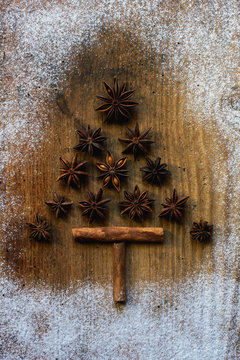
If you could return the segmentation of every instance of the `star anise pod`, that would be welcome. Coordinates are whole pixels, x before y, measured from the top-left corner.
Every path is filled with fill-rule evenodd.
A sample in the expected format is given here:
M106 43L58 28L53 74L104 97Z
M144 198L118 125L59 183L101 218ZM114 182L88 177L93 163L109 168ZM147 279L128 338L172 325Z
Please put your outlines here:
M143 178L143 180L145 180L152 184L156 184L160 185L165 177L171 175L171 172L165 168L168 166L164 163L161 164L161 158L158 157L155 161L151 160L150 158L146 158L147 164L147 166L139 169L142 171L146 173L146 174Z
M71 206L72 206L73 202L67 202L64 197L60 196L55 193L54 194L53 200L49 201L46 201L45 204L49 206L52 212L55 212L57 218L67 213L67 212Z
M50 226L45 219L36 214L35 218L35 222L31 223L27 223L30 229L30 238L31 238L37 241L49 241L50 239Z
M110 120L113 116L117 121L120 115L128 119L130 115L128 109L138 104L138 103L134 102L128 99L134 94L134 90L130 90L126 91L126 83L124 83L120 86L116 77L114 77L114 83L112 88L105 82L103 82L107 96L108 97L96 96L104 103L95 110L97 111L106 112L107 115L105 121Z
M77 159L77 155L75 155L70 162L66 160L61 157L60 158L61 161L65 167L58 170L62 173L61 174L57 179L57 181L61 180L65 180L66 181L68 186L72 184L75 184L79 188L81 183L80 178L83 176L88 176L87 172L81 170L87 163L87 161L85 161L78 163Z
M106 140L106 137L100 135L101 131L101 128L99 128L94 131L91 129L90 125L88 125L88 129L83 128L82 130L77 130L77 134L79 135L80 139L80 143L73 148L84 152L85 151L91 156L93 156L94 152L98 150L102 151L103 149L102 143Z
M100 189L96 195L94 194L90 191L88 191L88 201L80 201L79 203L80 207L85 210L82 213L83 217L85 215L89 217L89 223L92 223L94 219L98 217L104 219L105 217L105 213L104 213L106 209L104 205L112 200L110 199L102 199L103 190L100 187Z
M128 138L119 138L119 140L123 142L128 144L125 150L122 152L123 154L128 153L133 153L134 155L134 159L136 159L138 154L142 152L145 156L148 152L145 146L153 143L155 142L147 138L148 133L150 132L151 128L146 129L142 132L140 132L138 123L136 123L135 129L134 131L126 127L127 135L128 133Z
M181 220L183 215L184 209L185 204L189 197L189 196L182 197L179 199L175 188L170 198L166 198L166 204L160 204L164 207L163 208L158 214L159 217L164 216L166 216L170 218L170 220L175 220L179 221Z
M211 239L213 226L212 225L208 225L208 222L201 219L199 223L195 222L193 222L193 225L190 231L190 232L192 239L196 239L200 241L201 242L206 242L210 240Z
M107 154L106 159L106 164L104 163L98 163L96 164L99 170L100 170L104 173L101 175L99 175L99 177L103 177L103 186L104 186L108 185L110 181L117 190L119 193L120 189L120 183L119 176L128 176L127 173L128 171L122 168L125 164L128 158L124 157L115 162L113 156L108 150Z
M133 194L126 191L124 191L124 195L126 199L126 201L122 201L118 204L124 209L121 211L121 215L127 212L129 215L130 219L132 219L136 217L140 219L141 220L145 212L150 213L152 212L151 206L154 201L153 199L149 199L148 196L148 191L145 191L141 193L139 188L136 184Z

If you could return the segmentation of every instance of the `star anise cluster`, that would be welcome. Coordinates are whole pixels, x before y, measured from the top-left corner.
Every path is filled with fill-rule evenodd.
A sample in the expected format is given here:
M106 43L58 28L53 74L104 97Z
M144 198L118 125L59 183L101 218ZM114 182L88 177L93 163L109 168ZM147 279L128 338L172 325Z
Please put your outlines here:
M143 218L144 213L151 213L152 211L151 207L154 201L154 200L149 198L148 195L148 191L145 191L141 193L139 188L138 185L136 185L133 193L128 192L124 190L125 201L121 201L119 204L122 209L121 214L128 213L130 219L133 219L137 217L138 219L142 220Z
M114 83L112 88L105 82L103 82L107 97L99 96L96 97L104 103L96 109L96 111L105 112L107 116L106 117L105 121L109 121L113 117L116 121L121 116L125 118L129 118L130 114L129 109L139 104L130 99L134 92L134 90L126 90L126 83L124 83L120 86L116 77L114 79Z
M147 164L139 169L144 173L143 180L148 182L153 185L161 185L166 177L171 175L166 163L161 163L161 158L158 157L153 160L146 156L150 149L150 145L154 143L150 136L151 128L140 129L137 121L134 129L126 128L126 136L118 139L127 146L122 152L124 154L132 153L135 161L139 155L144 156ZM114 77L113 86L109 86L106 82L103 82L106 94L105 96L96 96L103 103L95 110L106 114L105 121L125 119L129 119L131 114L131 109L139 104L131 99L135 90L127 90L127 86L125 82L120 85L116 77ZM146 214L153 212L152 207L155 200L150 198L147 191L140 192L139 186L136 185L133 192L124 191L125 200L119 202L121 210L121 215L128 214L130 219L142 220ZM115 161L113 154L107 150L106 163L99 162L95 165L101 173L98 177L102 178L104 187L111 185L120 193L120 178L128 176L128 171L125 167L128 158L125 156ZM88 162L86 161L78 161L77 154L69 161L61 157L59 158L63 166L59 169L60 174L56 181L64 181L68 186L72 185L80 188L83 178L89 175L85 168ZM103 145L107 138L101 134L101 128L92 129L89 124L86 128L78 129L79 142L73 149L87 153L90 157L104 150ZM106 204L112 200L108 198L103 199L103 190L100 188L96 194L90 191L87 192L87 200L80 201L79 205L82 211L82 215L89 217L89 224L98 218L104 220L106 213ZM166 217L172 220L181 221L183 217L185 206L189 196L179 197L175 188L170 197L166 198L166 202L161 204L163 208L158 214L159 217ZM37 214L33 223L28 223L30 231L30 237L38 241L42 240L49 241L50 237L50 226L46 220ZM194 222L190 232L192 239L196 239L201 242L205 242L211 239L213 225L209 225L207 221L200 220L200 222ZM51 211L55 213L57 218L67 213L74 202L65 200L65 198L54 193L53 199L45 202ZM62 100L63 106L67 107L65 100ZM68 108L66 114L70 114ZM59 106L59 97L57 100Z
M66 201L64 197L62 196L60 196L55 193L53 199L45 202L46 205L48 205L52 212L55 212L57 218L67 213L71 206L72 206L73 202Z
M38 214L36 214L35 217L35 221L32 223L27 223L28 226L30 230L30 238L35 240L38 241L49 241L50 239L50 233L51 229L50 226L46 220Z
M82 215L84 216L88 216L89 218L89 223L92 223L94 219L99 218L104 219L105 217L105 213L106 209L105 204L106 204L112 200L108 198L102 199L103 190L100 187L100 189L96 195L90 191L88 191L88 200L81 201L80 200L79 205L83 210Z
M136 159L138 155L142 153L144 155L148 154L148 151L146 147L150 144L154 143L154 141L150 140L147 136L152 128L145 129L144 131L140 132L139 125L140 124L136 123L135 128L135 130L131 130L130 128L126 127L126 131L128 136L127 138L119 138L120 141L125 143L128 144L124 151L123 150L123 154L129 153L133 153L134 157L134 159Z
M80 150L78 151L87 152L91 157L97 151L102 151L103 149L103 143L106 139L106 137L100 135L101 131L101 128L94 130L88 125L87 129L83 128L82 130L77 130L77 133L79 136L80 143L73 148L76 150Z
M190 231L191 236L194 240L196 239L201 242L206 242L210 240L212 235L213 226L208 224L208 222L201 219L199 223L197 222L193 222L193 225Z
M155 161L154 161L147 157L146 159L147 165L144 167L140 168L140 172L141 171L145 172L145 177L144 175L143 180L145 180L152 184L154 184L161 185L163 180L166 178L164 177L171 175L170 171L166 169L167 165L168 164L162 163L161 165L161 158L158 157Z
M65 167L58 170L62 173L61 174L57 179L57 181L64 180L66 181L68 186L73 185L73 184L77 186L79 188L81 184L81 178L84 176L88 176L87 172L83 170L88 162L86 161L78 162L77 158L77 154L71 159L73 160L69 161L61 157L60 158L60 159L64 166Z
M124 169L122 169L125 164L128 158L124 157L115 162L113 156L108 150L106 158L106 163L98 163L96 164L98 169L104 173L98 176L103 178L103 186L107 186L110 183L115 187L118 192L120 191L120 181L119 177L123 176L127 176L128 170Z
M163 208L158 214L159 217L165 216L170 218L170 220L174 220L181 221L184 211L185 204L190 196L186 196L179 198L178 197L176 189L174 189L172 194L170 198L166 198L166 203L162 203Z

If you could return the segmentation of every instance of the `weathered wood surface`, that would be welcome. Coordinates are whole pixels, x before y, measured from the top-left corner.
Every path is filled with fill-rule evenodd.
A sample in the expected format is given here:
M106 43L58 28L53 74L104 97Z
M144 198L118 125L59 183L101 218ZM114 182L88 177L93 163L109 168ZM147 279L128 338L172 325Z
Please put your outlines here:
M95 192L103 185L97 177L96 161L105 160L106 151L96 159L80 153L79 158L89 161L89 179L80 190L68 187L56 182L60 165L59 156L69 159L76 153L73 148L78 142L76 130L88 124L95 128L102 127L102 134L107 137L105 149L111 150L116 157L120 156L124 146L117 139L125 135L124 124L107 124L103 122L104 116L94 111L98 103L94 95L104 93L102 81L112 84L113 77L117 75L120 81L127 81L130 88L136 88L134 99L139 102L130 121L125 124L133 129L137 119L141 129L152 127L151 137L155 142L151 147L150 158L160 156L173 175L159 188L142 181L142 173L138 170L145 164L144 157L134 161L132 155L128 155L129 178L121 183L121 193L105 188L104 195L113 199L109 205L109 214L104 226L137 226L125 216L121 217L117 202L123 200L123 190L133 191L136 184L155 198L154 211L139 227L164 227L165 244L128 244L126 251L127 288L131 289L140 282L157 283L161 280L177 283L196 276L203 270L209 275L218 268L223 279L229 276L236 280L238 276L237 257L233 262L230 273L224 245L228 240L219 243L215 235L212 243L203 244L191 240L189 232L192 222L203 218L214 224L215 231L226 239L232 230L232 222L239 206L231 201L237 185L228 166L230 160L233 156L225 133L217 128L214 111L207 114L200 108L196 109L191 101L190 86L203 87L203 91L199 96L205 105L204 86L208 84L208 78L197 84L198 70L209 69L204 53L199 55L199 45L195 49L190 40L196 30L190 27L188 50L184 62L174 66L171 56L177 57L185 35L173 44L171 40L171 26L158 53L152 43L142 39L142 30L134 25L141 19L135 16L134 10L126 27L108 24L98 32L94 41L84 42L80 48L73 46L70 67L57 85L53 84L41 106L41 113L36 113L31 122L47 118L40 126L43 135L35 148L26 143L2 145L2 149L10 154L2 172L0 187L7 205L4 209L2 231L4 240L0 249L4 276L22 281L26 284L36 284L39 280L54 288L66 289L79 280L87 280L105 287L111 286L113 278L112 269L112 247L107 244L81 244L72 239L72 228L89 227L87 219L81 216L77 201L84 200L87 188ZM166 27L180 17L179 24L185 19L198 17L199 23L209 26L209 35L225 34L223 16L229 9L217 0L219 12L208 14L197 0L190 5L169 1L164 5L156 6L151 16L157 17ZM163 202L175 187L180 196L190 195L182 224L178 224L156 216ZM25 223L31 221L37 212L50 220L53 230L53 239L49 244L30 241ZM5 53L1 56L4 74L4 85L17 96L17 89L11 87L14 80L9 72L11 62L7 51L18 45L14 35L3 28ZM53 191L75 202L67 218L56 219L44 202L52 198ZM231 102L225 95L225 82L226 69L224 64L218 68L222 82L217 89L216 106L222 101L239 113L236 100ZM230 42L232 47L225 53L233 57L232 63L237 63L236 44L237 35L232 35ZM213 301L224 298L225 284L216 289L212 288L211 297ZM231 82L227 89L238 89L238 74L229 66ZM232 336L230 323L226 331L229 337L221 359L227 359ZM208 53L214 53L217 42L208 37ZM40 83L29 96L36 98L43 95L40 89ZM229 295L232 306L237 302L237 287ZM191 67L191 54L198 58L199 66ZM118 5L119 16L125 16L124 6ZM32 5L32 11L39 9L37 2ZM1 6L3 13L7 6L4 2ZM221 38L218 43L225 45L226 41ZM188 76L190 69L195 78ZM214 62L210 58L209 63L214 67ZM92 228L100 225L92 223ZM211 302L208 297L205 304Z
M84 279L91 276L92 281L111 282L111 249L106 245L80 245L72 240L71 230L81 225L88 226L88 220L82 217L77 202L86 198L86 189L97 191L102 184L97 178L98 172L95 165L96 159L91 159L84 153L78 156L83 160L89 160L89 181L81 190L70 188L56 182L61 164L59 160L60 155L70 160L75 152L72 148L79 142L75 130L88 123L93 127L101 126L103 134L107 136L106 149L111 150L116 157L121 155L123 148L117 139L125 134L123 124L103 124L104 116L93 111L98 103L94 95L104 93L102 81L104 80L111 84L114 75L118 75L119 81L127 81L136 91L134 98L140 103L131 120L125 124L133 128L137 119L142 128L152 127L152 139L156 142L151 146L150 157L160 156L167 165L173 176L160 187L154 187L142 181L142 174L139 170L145 163L143 157L134 162L132 155L128 155L129 178L121 184L122 191L118 194L115 190L105 188L104 195L113 199L109 205L109 216L104 226L131 226L136 225L126 217L120 216L118 202L124 199L123 189L133 190L137 183L141 190L148 190L150 195L156 199L154 206L155 210L152 216L147 217L142 226L146 227L163 226L166 230L166 246L153 247L147 244L142 246L130 245L127 255L130 272L130 284L141 279L154 281L160 277L172 278L177 277L184 277L186 273L198 271L202 258L208 255L209 269L211 269L211 244L204 246L190 240L189 229L193 221L201 216L213 223L213 217L226 221L226 210L213 205L211 163L218 154L218 144L222 142L214 133L208 134L202 125L196 128L187 124L184 113L184 83L171 81L171 69L155 61L155 56L149 57L149 53L143 54L139 50L143 45L135 38L136 46L132 48L132 40L121 29L115 29L116 38L112 38L108 32L100 33L97 42L75 54L75 69L67 75L67 81L61 85L63 89L61 97L65 107L59 106L59 97L53 93L53 100L42 110L48 114L49 125L45 130L45 138L39 151L29 151L26 143L18 151L24 152L27 165L23 174L18 168L12 168L10 163L4 175L9 197L14 192L23 198L24 216L14 237L10 236L3 255L9 265L15 269L16 273L30 279L41 278L50 283L68 284L71 280ZM165 198L170 195L174 186L180 195L191 195L184 217L184 225L169 222L156 216ZM23 222L32 220L36 211L49 219L53 227L53 242L49 245L29 241L28 232ZM53 190L75 203L68 217L63 219L56 219L43 202L52 198ZM16 182L12 184L7 181L7 176L14 170ZM106 52L104 44L107 37L111 58ZM16 216L12 221L13 227L19 221ZM105 160L106 152L99 158ZM227 196L224 192L218 197Z

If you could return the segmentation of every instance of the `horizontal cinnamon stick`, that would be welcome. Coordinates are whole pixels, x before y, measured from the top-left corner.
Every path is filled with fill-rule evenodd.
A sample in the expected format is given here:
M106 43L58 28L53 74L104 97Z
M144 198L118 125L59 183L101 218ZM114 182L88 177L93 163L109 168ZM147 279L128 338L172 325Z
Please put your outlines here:
M113 300L116 302L126 302L126 279L125 258L125 242L121 242L119 243L114 243L113 246Z
M81 242L137 242L158 243L163 242L164 238L164 233L163 228L137 227L102 227L90 228L85 227L79 228L72 229L73 238Z

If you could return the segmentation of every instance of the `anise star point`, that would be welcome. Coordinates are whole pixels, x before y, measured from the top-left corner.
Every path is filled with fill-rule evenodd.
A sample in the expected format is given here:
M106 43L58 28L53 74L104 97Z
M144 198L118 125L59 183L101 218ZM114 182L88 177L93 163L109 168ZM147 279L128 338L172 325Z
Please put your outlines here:
M206 242L210 240L212 235L213 225L209 225L207 221L203 221L202 218L199 223L197 222L193 222L193 225L190 231L191 237L194 241L195 239L201 242Z
M35 217L35 221L32 223L27 223L28 226L30 230L30 238L37 241L47 241L47 243L50 239L50 233L51 229L50 226L46 220L38 214L36 214Z
M150 133L151 128L146 129L140 133L138 121L137 123L136 121L135 130L131 130L130 128L126 127L126 131L129 137L125 138L119 138L120 141L125 143L128 144L127 146L122 153L124 154L129 153L133 153L135 161L139 153L146 155L148 154L148 151L146 147L155 142L146 137Z
M177 193L175 188L170 198L166 198L166 203L162 203L163 208L158 214L159 217L169 217L170 220L176 220L180 222L182 218L184 210L185 204L190 196L181 197L179 200Z
M87 172L82 170L88 162L84 161L79 163L77 159L77 155L76 155L71 159L73 160L69 161L61 157L60 158L60 159L64 166L64 168L60 168L59 170L61 174L57 179L56 181L64 180L66 181L68 186L73 185L73 184L79 188L81 184L81 177L85 176L89 176Z
M96 109L96 111L105 112L107 115L105 121L109 121L113 116L117 121L120 116L125 118L129 118L130 116L129 108L133 107L139 103L129 100L135 90L126 90L126 83L124 83L120 86L116 77L114 77L114 83L112 88L105 82L103 82L107 96L108 97L98 96L96 97L104 103Z
M54 193L54 196L52 200L50 201L46 201L45 204L48 205L52 212L55 212L57 218L61 216L66 214L70 207L72 206L73 202L69 202L65 200L65 198Z
M80 150L78 151L86 152L91 156L93 156L96 151L102 151L103 149L103 143L106 139L106 137L102 136L101 135L101 128L99 128L95 130L91 129L90 125L89 124L87 129L83 128L82 130L78 130L76 131L79 136L80 143L73 148L76 150Z
M127 176L128 170L122 169L122 168L125 164L127 160L127 157L124 157L115 162L113 156L108 150L106 158L106 163L97 163L96 165L99 170L103 172L104 173L98 176L99 177L103 177L103 185L104 187L108 185L110 182L115 187L118 192L120 191L120 181L119 177L126 176Z
M97 218L105 219L105 213L106 209L105 204L111 201L111 199L107 198L106 199L102 199L103 190L100 187L100 189L96 195L90 191L88 191L88 200L81 201L80 200L79 205L83 210L82 215L84 216L88 216L89 220L89 223L91 223Z
M148 195L148 191L145 191L141 193L139 188L138 185L136 185L133 193L128 192L124 190L125 201L121 201L119 204L122 209L121 214L128 213L130 219L139 218L137 219L142 220L144 213L149 213L153 212L151 207L154 201L153 199L149 199Z
M151 160L150 158L146 157L147 166L140 168L140 171L146 172L143 178L143 180L145 180L152 184L161 185L166 176L170 176L171 172L165 168L168 166L164 163L161 163L161 158L158 157L155 161Z

